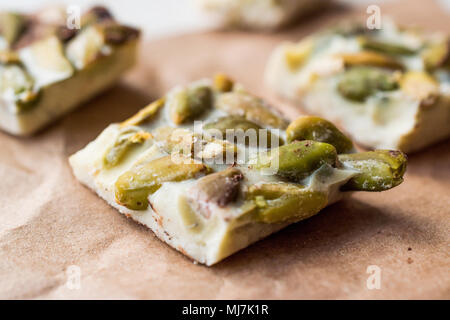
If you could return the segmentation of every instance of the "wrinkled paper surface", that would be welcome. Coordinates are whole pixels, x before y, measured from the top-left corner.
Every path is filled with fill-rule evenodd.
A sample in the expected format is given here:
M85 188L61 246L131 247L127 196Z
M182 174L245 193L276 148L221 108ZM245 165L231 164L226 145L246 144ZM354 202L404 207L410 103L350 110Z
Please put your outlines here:
M156 238L152 232L119 214L93 193L75 180L66 159L97 136L109 123L122 121L174 85L209 76L219 71L228 73L251 91L266 98L292 119L301 113L295 107L274 97L263 84L263 69L269 53L278 42L284 39L297 39L334 21L365 13L365 7L357 10L335 5L331 10L302 22L291 30L276 34L255 34L243 32L213 32L160 40L143 44L140 65L117 86L68 115L33 138L16 138L0 132L0 298L85 299L115 298L176 299L280 299L321 298L328 299L450 298L449 250L450 210L450 142L444 142L411 156L405 182L391 191L380 193L359 193L324 210L319 215L291 226L237 253L212 268L197 265ZM382 14L388 13L403 23L415 23L428 29L449 31L448 16L433 3L422 1L403 1L382 8ZM380 289L372 289L377 283L373 276L380 271Z

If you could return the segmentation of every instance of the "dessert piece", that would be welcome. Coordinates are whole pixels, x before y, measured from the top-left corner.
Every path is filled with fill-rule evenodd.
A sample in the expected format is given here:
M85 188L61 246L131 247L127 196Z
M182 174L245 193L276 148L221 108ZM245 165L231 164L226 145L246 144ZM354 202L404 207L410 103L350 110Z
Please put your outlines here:
M24 136L32 134L55 119L68 112L80 104L114 84L123 73L135 63L139 31L117 23L104 7L93 7L81 17L80 29L67 29L65 12L55 8L49 9L30 15L6 12L0 13L0 128L12 134Z
M344 25L310 36L297 43L284 43L275 49L266 67L266 83L281 95L299 104L305 111L325 118L338 124L360 144L372 148L398 149L407 152L413 152L450 136L450 39L443 35L425 35L415 30L399 28L390 21L385 21L382 30L369 30L358 24Z
M219 75L212 82L206 79L173 89L162 98L152 103L124 122L108 126L95 140L69 158L70 164L77 179L90 188L123 214L148 227L163 241L198 262L211 265L258 240L292 223L308 218L352 191L383 191L401 184L406 167L406 157L402 152L383 150L354 154L353 142L328 121L314 117L302 117L289 125L278 115L269 110L263 101L249 93L225 76Z
M221 21L224 25L232 27L240 27L249 29L270 30L276 29L290 23L296 18L306 15L326 6L329 2L329 0L234 0L196 0L205 11L215 14Z

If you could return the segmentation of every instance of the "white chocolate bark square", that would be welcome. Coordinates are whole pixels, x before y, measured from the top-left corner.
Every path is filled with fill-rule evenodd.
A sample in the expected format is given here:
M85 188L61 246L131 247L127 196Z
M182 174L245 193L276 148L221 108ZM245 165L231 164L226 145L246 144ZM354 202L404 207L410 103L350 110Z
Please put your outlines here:
M442 35L425 35L415 30L400 28L387 19L380 30L368 30L362 24L344 25L309 36L298 43L283 43L276 48L268 62L265 75L267 85L280 95L294 102L308 113L318 115L338 124L357 142L364 146L375 149L379 148L398 149L407 152L413 152L450 137L450 46L449 37Z
M336 148L330 143L301 139L301 121L292 123L285 132L287 124L279 115L269 110L264 102L223 76L217 76L213 82L207 79L184 86L177 87L124 122L110 125L93 141L68 159L76 178L95 192L121 213L151 229L160 239L195 261L209 266L292 223L308 218L327 206L339 200L353 190L381 191L399 185L406 163L402 159L400 165L385 152L381 170L374 170L369 180L360 175L364 170L378 167L378 160L353 158L353 154L338 154L338 150L353 152L352 143L328 123L320 122L320 128L333 133L322 137L326 141L335 143ZM404 157L401 153L391 152L395 156ZM389 174L396 171L394 180ZM379 176L387 174L390 178Z
M83 15L81 21L81 29L68 29L65 25L65 13L52 9L53 21L48 21L48 10L30 16L7 12L0 14L0 39L3 46L0 50L0 129L14 135L27 136L32 134L114 84L123 74L135 64L139 31L117 23L106 9L101 7L94 7ZM16 28L18 33L13 39L10 35Z

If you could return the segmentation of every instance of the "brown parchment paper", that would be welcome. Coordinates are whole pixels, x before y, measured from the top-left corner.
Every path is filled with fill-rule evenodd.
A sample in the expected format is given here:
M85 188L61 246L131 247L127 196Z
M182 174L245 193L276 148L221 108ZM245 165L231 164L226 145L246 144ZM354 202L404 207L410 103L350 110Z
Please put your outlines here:
M154 41L143 45L140 65L120 84L61 120L32 139L19 139L0 132L0 298L87 299L113 298L180 299L311 299L450 298L449 218L450 210L450 143L446 141L411 156L405 182L397 188L384 193L357 193L352 198L329 207L317 216L291 226L209 268L194 263L156 238L151 231L125 218L73 178L66 158L96 137L109 123L123 120L174 85L211 75L218 71L227 72L254 92L268 99L292 118L301 113L296 108L275 98L263 84L263 68L271 49L281 40L299 38L337 20L364 14L366 8L354 9L335 5L332 9L283 33L265 35L241 32L212 32ZM428 29L450 31L449 18L433 1L398 1L382 7L382 14L389 14L403 23L421 25ZM381 289L369 290L366 285L369 265L377 265L381 271ZM67 280L77 283L67 269L75 264L80 270L80 287L67 285Z

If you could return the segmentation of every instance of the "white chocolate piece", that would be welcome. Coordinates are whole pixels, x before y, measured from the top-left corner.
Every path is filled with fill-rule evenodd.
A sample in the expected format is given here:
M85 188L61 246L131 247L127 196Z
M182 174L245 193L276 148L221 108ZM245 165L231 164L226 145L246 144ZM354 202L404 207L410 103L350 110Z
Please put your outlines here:
M93 141L69 158L75 176L79 181L93 190L121 213L151 229L159 238L177 250L196 261L209 266L296 221L269 223L264 223L246 216L242 205L245 199L239 198L222 207L213 203L203 203L202 206L208 206L209 217L186 209L188 205L187 200L198 179L190 179L178 182L164 182L160 188L148 197L150 205L144 210L132 210L119 203L115 198L116 182L120 176L141 160L150 161L167 155L164 142L148 140L142 145L132 150L120 164L111 168L104 168L104 156L124 128L119 124L113 124L108 127ZM354 170L326 167L330 169L326 175L321 174L318 169L302 182L305 191L319 191L326 196L327 204L334 203L347 194L340 191L340 187L356 174ZM248 167L248 162L234 166L242 172L244 178L241 182L241 189L267 182L282 182L276 175L265 175ZM173 126L166 104L150 121L134 128L150 133L152 137L158 127ZM226 115L222 110L212 109L200 119L209 122ZM207 163L216 172L229 168L230 164ZM307 218L311 215L306 212L299 212L297 221ZM250 148L242 144L237 146L240 151L251 152ZM180 126L187 130L193 130L193 122ZM167 96L172 95L173 89ZM207 84L207 80L200 82Z
M355 36L346 36L326 34L309 37L320 44L320 50L314 50L296 69L289 65L286 58L286 53L297 44L283 43L274 50L267 64L265 75L265 80L268 86L281 96L287 98L297 104L307 112L327 119L337 124L361 145L375 149L393 149L408 152L413 152L439 141L450 137L450 78L448 73L442 77L435 75L438 82L439 97L431 104L399 89L391 91L378 92L362 102L352 101L343 97L337 90L337 84L340 76L344 70L344 65L338 54L353 54L362 51ZM403 45L417 49L423 44L424 39L414 33L403 32L390 22L386 22L385 26L378 32L377 39ZM405 71L425 71L420 53L409 56L395 56L405 67Z

